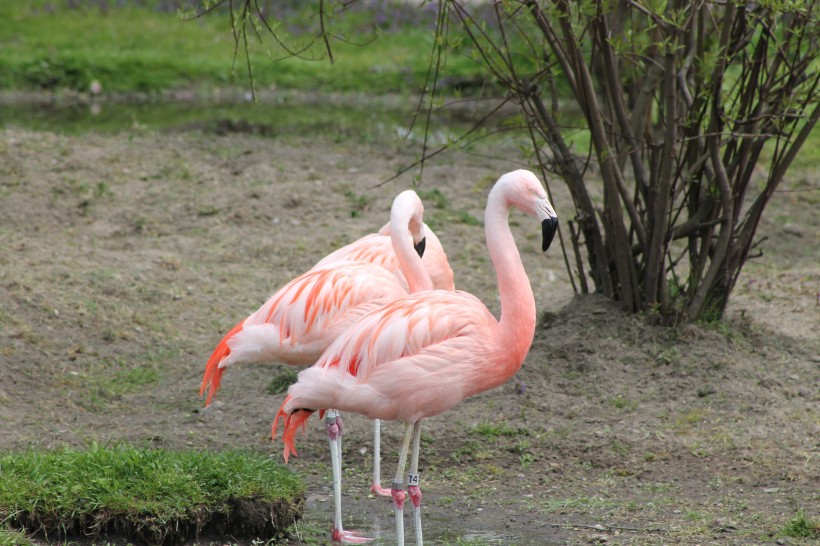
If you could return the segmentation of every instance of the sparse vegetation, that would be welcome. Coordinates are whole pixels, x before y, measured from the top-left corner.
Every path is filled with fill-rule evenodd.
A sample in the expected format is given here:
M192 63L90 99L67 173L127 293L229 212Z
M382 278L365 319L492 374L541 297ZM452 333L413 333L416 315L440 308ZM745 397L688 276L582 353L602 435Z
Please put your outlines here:
M613 407L617 409L629 412L637 409L639 405L638 401L632 400L620 394L619 394L609 399L609 404Z
M447 209L450 205L449 199L447 197L439 188L433 188L429 190L420 190L417 192L420 198L426 203L431 203L434 208L439 209Z
M347 188L344 193L350 207L350 215L353 219L357 217L369 208L371 200L366 194L359 194Z
M504 422L499 422L493 423L487 420L486 420L479 423L473 427L472 433L487 438L496 438L500 436L512 436L517 434L517 431Z
M820 539L820 521L814 521L809 519L804 512L800 511L798 515L789 521L783 529L782 534L784 536L795 538L816 539Z
M481 225L481 221L468 211L463 209L457 209L452 207L451 202L447 195L437 188L426 190L418 190L419 195L425 203L432 205L425 210L425 221L433 230L446 229L446 226L455 223L459 223L471 226L476 226Z

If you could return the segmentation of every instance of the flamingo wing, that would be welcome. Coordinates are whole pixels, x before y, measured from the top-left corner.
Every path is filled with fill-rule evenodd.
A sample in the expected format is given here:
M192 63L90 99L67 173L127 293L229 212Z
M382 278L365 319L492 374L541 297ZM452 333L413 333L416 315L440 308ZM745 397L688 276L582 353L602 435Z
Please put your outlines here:
M334 331L338 324L349 320L347 313L365 303L382 304L402 296L407 293L385 269L372 264L351 262L344 264L338 263L328 268L311 270L291 281L266 302L258 311L246 319L244 327L263 324L276 326L280 344L307 344L317 338L332 339L337 336L326 333Z
M478 299L467 293L436 290L411 295L390 303L364 316L332 343L316 364L300 373L298 382L291 387L288 398L282 406L285 414L300 408L320 409L329 408L360 413L372 418L413 421L423 416L435 415L453 406L472 391L468 364L476 359L490 358L486 351L495 335L496 320Z
M257 311L235 326L217 346L207 364L201 388L201 394L210 388L206 405L219 387L222 373L227 366L237 362L260 362L279 361L295 364L308 364L314 362L335 338L349 325L368 312L378 308L388 302L406 295L406 290L396 278L385 269L368 263L341 262L324 269L311 270L292 280L273 295Z

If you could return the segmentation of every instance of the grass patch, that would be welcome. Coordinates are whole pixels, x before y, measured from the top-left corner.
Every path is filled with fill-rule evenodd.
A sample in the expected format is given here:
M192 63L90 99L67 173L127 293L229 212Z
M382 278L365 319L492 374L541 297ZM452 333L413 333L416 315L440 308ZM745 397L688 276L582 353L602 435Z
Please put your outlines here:
M432 204L432 210L428 209L425 215L425 222L434 230L443 228L450 224L460 223L475 226L481 225L481 221L466 210L456 210L452 208L449 198L437 188L429 190L416 190L423 202Z
M491 543L484 539L479 537L457 537L452 541L445 539L442 544L445 546L490 546Z
M75 535L104 535L113 533L155 544L178 542L207 531L247 538L278 536L301 515L304 502L304 486L293 473L264 455L238 451L212 452L142 449L123 444L112 447L92 446L86 450L34 451L0 454L0 519L11 527L63 538Z
M235 45L228 12L222 8L204 17L184 21L175 11L164 11L154 2L140 2L140 7L99 7L99 2L0 2L0 41L3 45L3 55L0 59L0 89L72 89L85 91L96 80L104 92L146 92L197 85L210 86L247 85L246 63L242 46L234 64ZM260 32L263 41L249 40L249 52L255 83L259 89L273 87L325 91L398 92L422 88L434 39L431 23L435 20L435 13L397 2L350 8L326 21L332 34L355 40L333 40L334 63L329 63L323 42L315 40L319 22L313 4L287 6L269 15L279 37L292 48L302 51L301 58L292 59L265 30ZM453 81L480 78L481 68L464 52L452 55L446 68ZM389 27L379 21L389 21Z
M541 503L542 508L548 512L569 513L567 512L590 513L594 510L604 508L612 508L618 506L618 502L598 497L581 496L574 498L549 500Z
M515 436L519 431L510 427L505 422L493 423L485 420L474 426L471 432L472 434L476 434L488 438L496 438L500 436Z
M353 218L360 216L360 214L367 211L371 204L371 198L367 195L362 194L360 195L349 189L345 189L344 193L350 207L350 216Z
M128 360L102 360L77 373L70 381L76 385L76 392L79 397L78 403L88 410L97 412L105 409L110 402L120 399L124 395L140 391L157 384L162 380L162 364L172 358L177 352L157 349L145 353ZM109 331L102 334L110 338L116 338L116 332Z
M425 202L432 202L434 208L439 209L447 209L450 205L449 199L438 188L434 188L426 191L419 191L417 192L420 198Z
M820 521L813 521L806 517L805 513L801 511L797 516L789 521L783 529L781 534L788 537L795 538L820 539Z
M33 544L24 532L6 528L4 527L0 527L0 546L33 546Z
M267 394L280 394L286 392L289 387L297 381L298 377L298 372L295 368L287 367L271 379L266 389Z
M626 411L627 412L635 411L638 408L639 404L637 401L627 398L619 394L614 397L608 400L609 405L617 409Z

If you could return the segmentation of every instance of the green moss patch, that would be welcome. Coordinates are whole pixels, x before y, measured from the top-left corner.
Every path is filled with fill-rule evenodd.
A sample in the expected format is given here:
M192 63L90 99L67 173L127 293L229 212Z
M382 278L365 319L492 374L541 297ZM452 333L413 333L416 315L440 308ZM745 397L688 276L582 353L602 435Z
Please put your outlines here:
M303 484L293 473L264 455L237 451L211 452L141 449L130 446L101 447L96 445L86 450L34 451L0 454L0 520L12 527L50 538L83 535L94 536L116 534L154 544L173 544L206 533L228 534L238 538L271 538L282 534L286 528L301 516L305 500Z

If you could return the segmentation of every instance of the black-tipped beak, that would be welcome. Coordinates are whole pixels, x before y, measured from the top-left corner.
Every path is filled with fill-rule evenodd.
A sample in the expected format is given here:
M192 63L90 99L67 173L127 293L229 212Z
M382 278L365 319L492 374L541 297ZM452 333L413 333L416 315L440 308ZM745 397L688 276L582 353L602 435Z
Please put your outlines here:
M542 220L542 251L547 251L550 246L558 227L558 218L553 217Z
M414 245L414 247L420 257L424 257L423 256L425 250L426 242L426 236L419 241L419 242Z

